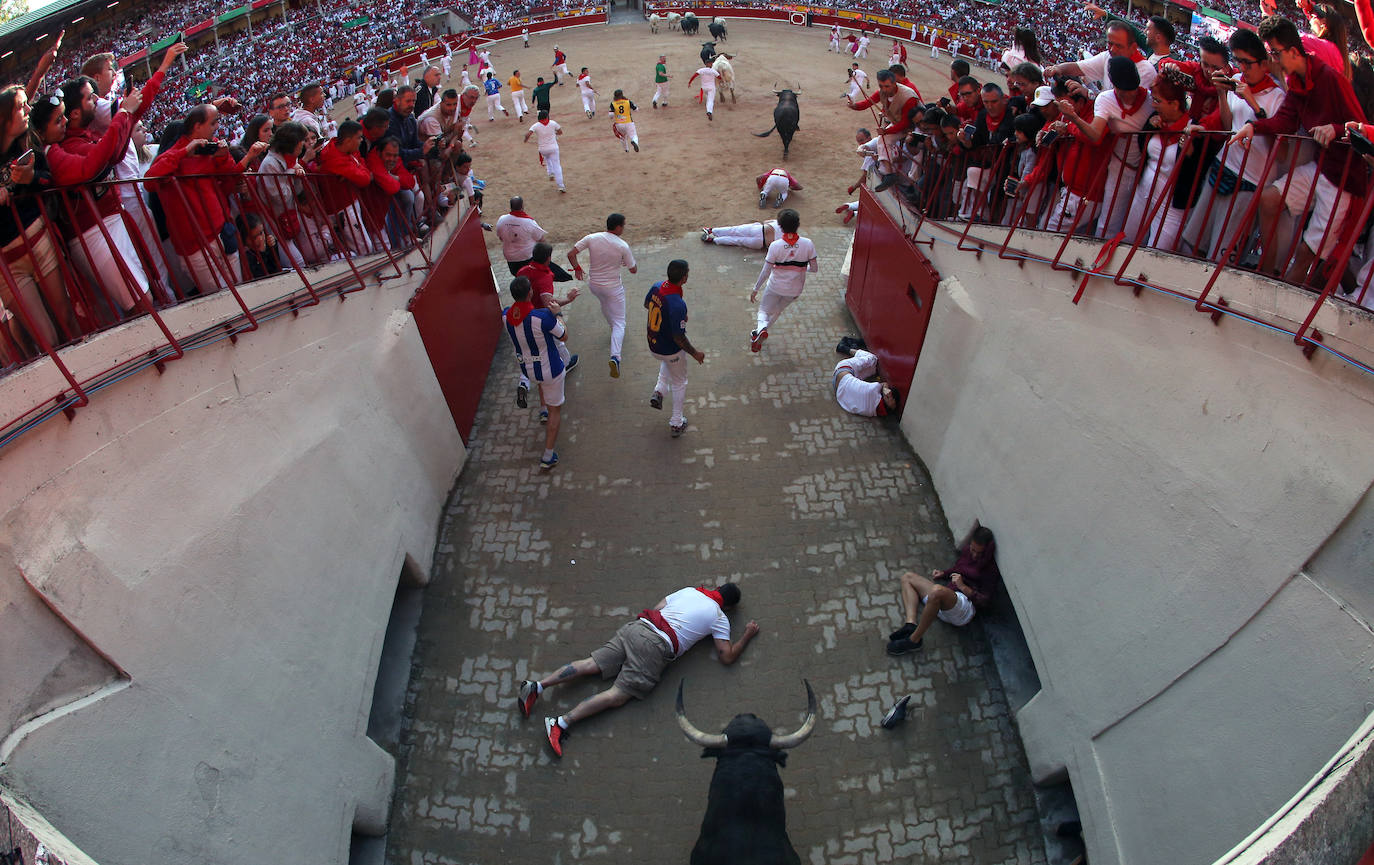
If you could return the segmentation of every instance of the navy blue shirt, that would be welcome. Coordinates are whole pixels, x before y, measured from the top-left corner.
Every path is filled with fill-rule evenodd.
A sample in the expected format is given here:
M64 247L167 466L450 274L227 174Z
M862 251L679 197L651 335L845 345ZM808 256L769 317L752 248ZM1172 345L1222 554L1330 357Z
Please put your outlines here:
M661 355L673 355L683 350L676 341L675 336L685 336L688 314L686 305L679 288L666 294L660 292L666 280L654 284L646 295L645 304L648 310L647 332L648 344L651 352Z

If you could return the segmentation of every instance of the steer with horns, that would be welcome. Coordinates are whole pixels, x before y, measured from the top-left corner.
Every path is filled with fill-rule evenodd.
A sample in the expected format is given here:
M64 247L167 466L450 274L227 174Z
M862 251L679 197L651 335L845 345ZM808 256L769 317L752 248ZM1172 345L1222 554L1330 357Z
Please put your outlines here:
M691 865L800 865L800 860L787 835L782 781L777 768L785 763L787 750L801 744L813 731L816 720L816 696L807 681L808 711L799 729L787 735L776 734L759 718L749 713L736 715L718 735L702 732L687 719L684 706L685 681L678 687L676 720L688 739L704 748L703 757L716 757L717 763L711 781L705 815L690 860Z

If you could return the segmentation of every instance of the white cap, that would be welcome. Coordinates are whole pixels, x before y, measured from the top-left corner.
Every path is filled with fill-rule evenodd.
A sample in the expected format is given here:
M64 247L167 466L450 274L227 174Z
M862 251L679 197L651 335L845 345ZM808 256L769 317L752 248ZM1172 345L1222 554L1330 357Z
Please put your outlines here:
M1034 98L1031 104L1035 106L1044 107L1054 102L1053 92L1051 86L1041 86L1036 89Z

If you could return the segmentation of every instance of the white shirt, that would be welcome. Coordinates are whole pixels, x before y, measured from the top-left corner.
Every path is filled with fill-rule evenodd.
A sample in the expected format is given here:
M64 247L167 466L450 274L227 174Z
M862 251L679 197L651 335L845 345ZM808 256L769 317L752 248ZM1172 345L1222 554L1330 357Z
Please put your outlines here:
M576 82L580 90L582 95L587 96L593 95L593 89L590 77L591 76L587 75L578 78Z
M703 638L709 635L716 639L730 640L730 622L721 607L711 598L695 588L686 588L667 595L665 607L660 612L673 629L678 641L678 655L683 654Z
M877 371L877 357L871 353L861 350L852 357L840 361L835 367L835 394L837 402L842 408L853 414L871 417L876 416L882 400L882 386L880 382L871 382L864 380ZM849 371L849 375L841 375L842 371Z
M507 261L525 261L531 259L534 245L547 236L547 232L541 228L534 219L526 217L520 217L507 213L498 218L494 229L497 236L502 242L503 256Z
M771 243L767 251L763 268L756 286L761 285L766 277L768 282L767 290L779 296L798 297L804 289L806 273L818 271L817 255L814 245L809 238L799 237L796 245L791 245L781 237Z
M558 146L556 138L558 130L562 128L556 121L550 120L546 123L537 121L528 129L535 135L538 145L538 150L542 152L557 150Z
M318 116L311 112L303 108L297 108L292 111L290 120L304 125L313 131L319 136L323 134Z
M1227 148L1225 167L1234 173L1240 173L1241 161L1245 159L1244 180L1261 187L1264 182L1264 170L1275 139L1271 136L1256 135L1250 140L1249 155L1246 160L1246 149L1233 145ZM1227 91L1225 95L1232 113L1232 130L1240 130L1247 121L1257 119L1247 100L1232 91ZM1275 115L1287 94L1281 87L1272 87L1253 97L1271 118ZM1234 77L1239 80L1239 74Z
M579 252L589 251L589 259L587 267L587 280L589 288L615 288L622 285L620 270L622 266L628 268L636 267L636 263L629 246L622 238L610 232L597 232L581 238L573 247Z
M719 73L711 67L704 66L696 71L695 75L700 76L702 80L701 86L703 90L715 90L717 80Z
M1107 90L1112 89L1107 74L1108 61L1111 56L1107 50L1088 58L1077 62L1086 84L1095 84L1100 88ZM1140 85L1149 90L1157 76L1157 71L1146 58L1135 63L1140 79Z
M1144 101L1130 116L1127 117L1114 89L1105 90L1097 96L1094 102L1094 117L1102 117L1107 119L1108 130L1117 135L1114 151L1116 156L1124 159L1129 158L1132 167L1138 167L1140 163L1140 148L1132 134L1141 131L1151 115L1149 94L1141 89Z

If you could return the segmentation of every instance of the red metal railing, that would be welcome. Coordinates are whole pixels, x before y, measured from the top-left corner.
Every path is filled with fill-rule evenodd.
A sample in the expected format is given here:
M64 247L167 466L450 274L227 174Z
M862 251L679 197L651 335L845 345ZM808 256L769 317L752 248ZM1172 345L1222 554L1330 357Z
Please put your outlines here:
M923 143L900 182L878 196L902 220L904 232L914 241L927 220L938 220L927 232L949 235L958 249L978 253L995 250L1000 258L1037 262L1083 275L1073 302L1078 302L1093 276L1140 290L1147 288L1187 300L1216 321L1228 314L1288 332L1309 356L1324 340L1311 324L1327 302L1373 307L1374 238L1361 271L1352 273L1352 256L1374 213L1374 194L1363 193L1369 181L1366 162L1351 151L1328 168L1321 197L1317 179L1323 175L1311 138L1285 135L1264 153L1236 147L1225 133L1146 132L1101 143L1113 152L1090 172L1083 168L1094 155L1081 144L1064 138L1039 151L1035 170L1022 179L1012 170L1021 154L1011 146L938 151ZM1223 273L1251 272L1315 292L1312 305L1300 325L1291 328L1231 308L1214 290ZM1130 265L1142 248L1215 264L1205 284L1195 292L1151 282L1143 274L1129 275ZM1048 231L1062 238L1053 255L1038 254L1017 245L1019 231ZM1071 238L1096 237L1105 242L1093 264L1068 259ZM1263 191L1271 186L1284 199L1277 212L1263 207ZM1000 241L989 240L988 227L1007 229ZM1333 352L1354 365L1374 373L1367 363ZM1355 193L1332 196L1328 191L1350 189Z
M141 179L51 190L22 204L14 200L4 205L20 230L0 259L0 377L46 356L66 382L61 392L0 422L0 447L49 417L88 405L90 394L146 366L162 367L190 349L256 329L263 320L362 290L370 279L395 279L432 266L430 246L414 211L404 212L400 198L374 197L342 186L340 179L319 175L250 174L233 178L234 189L214 192L220 209L232 217L219 232L187 231L188 226L166 224L204 211L205 181L224 182L224 176ZM142 316L154 321L162 340L96 373L77 378L62 357L62 348ZM177 336L162 315L171 306L221 291L233 296L237 311L196 334ZM247 281L293 272L300 287L267 304L251 307L239 289ZM342 262L344 270L323 278L320 271L331 262ZM411 266L402 260L414 250L422 260ZM257 250L259 226L266 248Z

